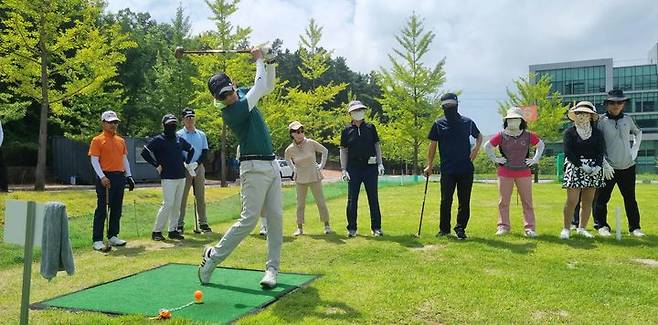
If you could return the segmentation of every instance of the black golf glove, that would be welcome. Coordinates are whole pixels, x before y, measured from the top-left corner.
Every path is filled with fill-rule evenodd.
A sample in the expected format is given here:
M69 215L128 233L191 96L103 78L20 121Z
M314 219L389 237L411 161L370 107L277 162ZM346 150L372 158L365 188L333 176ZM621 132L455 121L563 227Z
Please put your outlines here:
M129 189L129 191L133 191L135 187L135 183L133 177L131 176L127 176L126 178Z

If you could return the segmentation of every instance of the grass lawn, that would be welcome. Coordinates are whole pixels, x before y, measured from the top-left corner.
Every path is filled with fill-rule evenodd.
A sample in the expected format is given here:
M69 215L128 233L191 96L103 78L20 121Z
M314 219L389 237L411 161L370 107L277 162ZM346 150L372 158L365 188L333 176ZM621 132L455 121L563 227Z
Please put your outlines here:
M644 239L629 238L625 227L623 240L575 238L567 241L557 239L562 223L561 209L566 195L558 184L539 184L534 188L538 238L533 240L522 237L521 208L513 197L511 235L501 238L494 236L497 214L497 190L495 184L475 184L473 192L471 221L468 228L469 240L460 242L452 238L434 238L438 225L438 183L432 183L426 206L422 238L417 239L410 235L416 232L424 184L401 186L388 185L379 191L385 237L375 238L369 234L369 219L365 193L361 196L359 237L348 240L345 235L345 183L326 185L333 226L338 232L332 236L321 235L321 226L315 205L307 205L306 235L296 238L291 236L295 225L294 191L288 188L284 197L285 241L282 252L282 271L320 274L324 275L308 287L285 297L261 312L242 319L243 323L504 323L655 323L658 312L658 265L645 262L658 260L657 185L638 185L637 191L644 231L650 235ZM126 214L122 226L131 241L127 247L115 250L107 256L91 251L89 245L89 210L93 208L93 193L68 193L54 199L88 205L72 218L77 274L70 277L63 273L49 282L39 276L37 263L33 265L32 302L74 291L170 262L199 263L202 245L216 242L218 235L188 235L182 243L150 241L147 236L155 215L157 198L151 203L141 196L152 190L142 190L128 194ZM2 246L0 270L0 320L17 320L19 313L22 266L4 256L10 247ZM49 311L31 311L31 321L36 324L136 324L149 322L136 316L107 317L101 313ZM255 234L242 243L222 265L243 268L263 268L266 252L265 241ZM224 232L237 212L235 189L209 189L217 197L209 207L213 229ZM130 206L133 202L130 195L141 198L137 208L138 221L142 223L141 238L137 238ZM622 206L620 195L615 191L610 207ZM174 316L173 324L187 324ZM66 194L79 201L67 201ZM107 297L109 302L121 297Z

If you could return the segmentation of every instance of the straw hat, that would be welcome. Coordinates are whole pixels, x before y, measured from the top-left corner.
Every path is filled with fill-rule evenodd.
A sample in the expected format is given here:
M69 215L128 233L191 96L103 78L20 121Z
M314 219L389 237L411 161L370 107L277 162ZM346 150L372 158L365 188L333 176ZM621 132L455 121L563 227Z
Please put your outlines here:
M567 115L570 120L574 121L575 119L576 112L582 112L589 113L592 121L596 121L599 117L596 111L595 107L591 102L587 101L579 101L574 107L570 108Z

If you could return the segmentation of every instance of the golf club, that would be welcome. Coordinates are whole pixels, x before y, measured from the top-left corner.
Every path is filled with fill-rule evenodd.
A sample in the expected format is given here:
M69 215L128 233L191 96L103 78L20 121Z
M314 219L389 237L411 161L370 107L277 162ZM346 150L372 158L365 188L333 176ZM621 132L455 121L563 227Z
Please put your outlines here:
M175 48L174 55L176 59L180 59L183 55L188 54L206 55L217 54L227 54L246 53L250 53L252 49L217 49L195 50L186 50L183 46L179 46ZM261 43L253 47L255 48L266 49L267 53L272 50L266 47L269 42Z
M110 226L110 222L109 220L110 216L109 195L109 189L107 186L105 189L105 197L106 201L105 204L106 208L105 210L106 214L105 223L107 223L107 237L109 237ZM104 252L110 252L112 248L109 241L109 238L106 238L106 242L104 239L105 247L100 251Z
M429 176L426 176L426 179L424 193L421 210L418 231L416 235L416 237L420 237L422 225L423 216L424 212L424 208L426 200L428 186L429 180Z
M194 200L193 207L194 212L195 224L194 233L196 234L200 234L201 232L199 229L199 223L197 211L197 201L196 194L195 181L195 177L192 177L192 188Z

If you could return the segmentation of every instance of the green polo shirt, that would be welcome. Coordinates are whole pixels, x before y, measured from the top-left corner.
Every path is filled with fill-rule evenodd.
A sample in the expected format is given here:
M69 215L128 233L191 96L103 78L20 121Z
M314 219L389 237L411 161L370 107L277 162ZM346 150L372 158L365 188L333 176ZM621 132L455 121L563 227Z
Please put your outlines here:
M222 110L222 117L228 126L238 138L240 143L240 156L255 155L259 155L268 156L273 155L273 147L269 129L264 120L258 108L254 107L250 112L246 96L248 89L242 88L238 88L237 93L239 97L238 101Z

